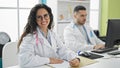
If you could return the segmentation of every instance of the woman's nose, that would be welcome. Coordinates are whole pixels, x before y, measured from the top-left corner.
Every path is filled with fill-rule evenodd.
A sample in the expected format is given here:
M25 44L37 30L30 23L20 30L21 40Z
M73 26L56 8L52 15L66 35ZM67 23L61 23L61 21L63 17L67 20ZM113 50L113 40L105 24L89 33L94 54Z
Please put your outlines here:
M42 19L42 21L45 21L46 20L43 16Z

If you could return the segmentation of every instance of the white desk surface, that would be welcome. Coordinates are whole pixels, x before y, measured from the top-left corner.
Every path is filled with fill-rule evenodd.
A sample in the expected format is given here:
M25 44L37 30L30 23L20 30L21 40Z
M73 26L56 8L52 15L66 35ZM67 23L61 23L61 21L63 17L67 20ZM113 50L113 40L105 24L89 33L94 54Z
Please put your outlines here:
M120 55L115 56L111 56L106 54L102 54L100 55L104 55L104 57L99 59L95 59L99 62L97 62L93 64L82 67L80 68L120 68ZM51 68L53 67L45 66L42 66L38 67L35 68ZM7 67L10 68L21 68L17 65L15 66ZM54 68L58 68L60 67L56 67ZM63 65L63 67L64 67L64 66Z

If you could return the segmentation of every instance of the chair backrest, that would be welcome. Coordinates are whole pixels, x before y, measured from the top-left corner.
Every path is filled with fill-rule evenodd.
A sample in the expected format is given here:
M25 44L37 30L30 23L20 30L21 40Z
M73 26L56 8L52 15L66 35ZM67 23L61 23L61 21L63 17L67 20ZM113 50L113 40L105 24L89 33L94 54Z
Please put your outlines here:
M3 46L7 43L11 41L11 39L9 35L5 32L0 32L0 58L2 58L2 52Z
M5 45L3 48L2 57L2 64L3 68L9 67L10 66L14 66L18 64L18 60L17 51L17 42L9 42L6 44Z
M5 32L0 32L0 43L1 45L5 45L7 43L11 41L11 39L9 35Z

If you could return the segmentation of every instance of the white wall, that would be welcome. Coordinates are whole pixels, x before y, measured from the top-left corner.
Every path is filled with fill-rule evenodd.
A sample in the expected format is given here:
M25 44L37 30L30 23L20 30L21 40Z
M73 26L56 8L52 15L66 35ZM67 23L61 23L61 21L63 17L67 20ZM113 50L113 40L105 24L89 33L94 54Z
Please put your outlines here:
M0 32L2 31L8 33L10 36L12 41L14 41L18 40L18 39L23 31L23 29L25 25L27 22L27 18L29 14L29 12L31 8L32 7L39 2L41 1L39 0L19 0L19 3L20 1L19 7L21 7L18 12L18 7L17 2L18 0L0 0ZM92 28L96 30L97 29L99 29L99 10L100 12L99 7L99 0L90 0L90 24ZM58 8L57 3L58 5L57 0L47 0L48 7L49 5L52 9L54 15L54 19L55 27L54 31L57 32L59 29L57 31L56 27L57 29L57 13L58 9L57 6ZM66 10L64 9L63 9L61 10ZM61 32L60 30L59 32ZM63 32L63 29L62 30Z

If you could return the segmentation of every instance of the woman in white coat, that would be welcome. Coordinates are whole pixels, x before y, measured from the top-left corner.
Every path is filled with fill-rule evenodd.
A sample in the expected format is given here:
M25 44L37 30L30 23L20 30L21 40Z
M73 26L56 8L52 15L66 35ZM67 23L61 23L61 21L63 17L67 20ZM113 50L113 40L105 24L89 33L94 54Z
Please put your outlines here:
M28 18L28 22L25 27L24 32L21 37L18 44L19 52L19 63L22 68L24 67L28 67L28 68L32 67L32 68L46 64L53 64L62 63L64 59L65 60L69 61L70 65L73 66L79 66L80 60L81 59L78 59L76 54L72 51L66 48L63 44L51 29L51 28L53 21L53 15L51 9L51 8L46 5L42 4L39 4L35 5L32 9Z
M72 50L76 52L83 51L90 51L94 49L97 49L104 48L104 44L106 44L98 38L97 38L92 29L89 25L89 24L84 22L86 22L87 11L86 13L86 8L83 6L78 5L78 7L77 5L74 9L74 20L72 21L71 22L64 30L64 40L66 45Z

